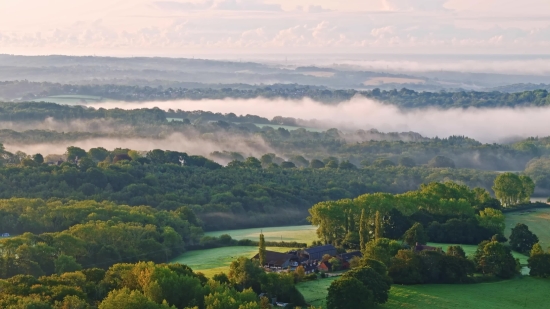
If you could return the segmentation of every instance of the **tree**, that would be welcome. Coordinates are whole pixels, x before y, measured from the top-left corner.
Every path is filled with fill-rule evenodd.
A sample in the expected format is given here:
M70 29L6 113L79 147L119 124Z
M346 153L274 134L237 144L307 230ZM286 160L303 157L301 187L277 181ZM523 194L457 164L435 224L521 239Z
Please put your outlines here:
M325 166L327 168L335 169L338 168L338 162L336 160L332 160L328 162Z
M312 159L310 162L309 167L315 169L324 168L325 166L325 164L321 161L317 159Z
M412 167L416 166L416 162L412 158L408 157L400 157L398 163L401 166L408 167Z
M381 213L377 210L375 214L375 222L374 239L378 239L384 237L383 220Z
M296 166L293 162L287 161L283 162L282 162L280 166L282 167L280 168L296 168Z
M79 159L85 157L87 154L85 150L81 148L72 146L71 146L66 149L67 160L72 161L73 161L78 157Z
M384 236L391 239L397 239L401 238L406 231L411 227L411 224L408 217L404 216L398 209L392 208L386 215L384 221L383 219L383 224Z
M44 157L39 153L38 153L34 155L33 154L32 158L36 163L40 164L44 163Z
M447 157L439 155L430 160L427 165L432 168L455 168L455 164L453 160Z
M535 184L531 178L527 176L523 175L519 177L521 181L522 185L522 189L520 197L520 202L527 203L529 203L531 195L534 193L535 185Z
M421 224L417 222L408 230L407 230L403 236L403 240L408 244L413 247L416 243L422 244L426 244L428 240L428 236L422 224Z
M132 291L127 288L122 288L124 289L111 291L105 299L99 304L98 309L133 309L137 308L144 309L175 309L175 307L169 307L167 303L159 304L145 296L142 292L134 290Z
M302 281L306 274L305 275L305 270L303 266L301 265L295 269L295 274L298 280L296 281Z
M109 155L109 151L104 148L100 147L96 148L92 148L88 151L88 155L95 161L97 162L101 162L105 160Z
M522 202L528 201L534 189L534 184L530 178L526 176L521 176L521 177L514 173L503 173L496 177L493 187L495 195L505 207L510 207Z
M331 257L328 262L331 264L331 270L334 271L339 271L341 269L342 265L341 261L337 258L335 257Z
M447 248L447 250L446 254L449 256L454 256L464 258L466 258L466 256L465 252L461 246L452 245Z
M339 169L348 170L352 170L358 168L353 164L351 163L347 160L343 160L339 165Z
M60 255L54 262L55 266L55 270L57 274L61 274L67 272L72 272L77 271L82 269L82 266L78 263L74 257L65 255Z
M260 279L261 281L261 276L265 274L262 268L260 268L259 262L250 260L246 257L240 257L236 260L230 264L229 279L235 284L240 286L243 290L250 287L259 285Z
M534 244L530 252L530 255L531 257L539 254L544 254L544 252L540 243L535 243L537 244Z
M261 169L262 167L262 165L260 161L254 157L249 157L245 160L244 165L247 167L253 169Z
M385 238L381 238L369 241L366 246L366 248L363 253L364 257L365 258L377 260L385 264L386 266L390 264L390 260L402 247L400 243L396 241Z
M503 234L505 227L505 218L502 212L498 210L491 208L486 208L481 211L477 217L480 226L484 227L488 229L493 233L498 234Z
M263 233L260 234L259 247L259 260L260 266L262 266L266 265L266 250L265 239Z
M522 223L518 223L512 230L509 240L509 243L512 249L518 252L524 253L528 253L539 240L538 237L529 230L528 226Z
M368 219L366 215L365 209L363 209L361 213L360 222L359 232L360 240L360 246L361 250L365 250L367 242L369 241Z
M354 278L341 278L332 282L328 289L327 302L327 309L339 309L362 308L366 309L374 307L374 297L372 291L360 281Z
M513 258L511 252L507 247L500 243L495 241L492 241L485 244L477 262L480 269L485 275L494 275L501 278L506 279L510 278L519 272L519 261Z
M388 269L389 276L392 278L395 283L408 284L415 284L422 283L423 279L422 272L422 261L419 255L410 250L399 250L395 256L391 258L391 265Z
M350 270L343 275L342 274L342 278L354 278L358 280L364 284L373 294L373 299L374 303L379 304L387 303L390 288L391 286L391 279L387 275L383 275L378 272L372 268L368 267L361 267Z

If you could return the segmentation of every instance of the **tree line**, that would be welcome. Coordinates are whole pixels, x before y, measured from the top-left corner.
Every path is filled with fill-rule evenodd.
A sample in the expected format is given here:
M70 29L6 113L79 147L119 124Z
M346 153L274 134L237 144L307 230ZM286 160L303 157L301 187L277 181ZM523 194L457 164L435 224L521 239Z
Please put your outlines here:
M53 162L47 163L42 155L21 155L18 163L8 163L0 167L0 198L22 197L27 198L58 199L62 201L81 200L109 201L130 206L146 205L161 210L173 211L182 206L190 207L202 220L204 228L208 230L247 226L281 225L304 222L309 207L324 200L336 200L358 196L367 193L382 192L399 193L416 189L421 183L453 179L475 186L490 188L496 174L486 172L460 169L394 166L367 166L360 169L345 161L339 162L329 158L325 163L319 160L312 160L307 167L301 168L267 163L271 156L261 159L250 157L242 161L233 161L224 167L206 158L173 151L154 150L143 153L127 149L107 150L103 148L93 148L88 151L77 147L69 147L65 155L66 161L60 164ZM180 163L180 158L184 160L184 166Z
M338 104L349 100L358 95L406 108L420 108L434 106L444 108L488 107L541 106L550 105L550 98L546 89L537 89L529 91L520 91L512 93L495 91L489 92L472 91L430 92L425 91L419 92L405 88L389 90L376 89L364 91L349 89L335 90L319 87L296 85L284 85L233 87L229 86L221 87L202 87L198 88L134 86L107 84L74 85L53 83L35 83L24 81L11 81L0 84L0 89L3 97L18 98L29 100L54 95L88 95L117 100L130 101L140 101L186 99L194 100L211 99L251 99L260 97L272 99L292 99L297 100L308 98L327 104Z

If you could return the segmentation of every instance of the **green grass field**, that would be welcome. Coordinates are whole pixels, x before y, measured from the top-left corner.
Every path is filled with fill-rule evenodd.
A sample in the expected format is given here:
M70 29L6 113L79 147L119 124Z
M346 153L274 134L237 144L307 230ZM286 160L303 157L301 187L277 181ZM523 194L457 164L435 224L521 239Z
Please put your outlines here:
M508 238L512 228L518 223L522 223L526 224L533 233L537 235L542 246L545 249L550 246L550 208L543 208L541 209L537 209L529 210L529 212L514 212L506 214L506 225L505 234Z
M189 251L172 260L171 263L179 263L187 265L195 271L202 272L208 277L221 272L228 272L230 263L239 257L244 256L251 258L258 252L258 247L242 246L234 246L232 247L227 247L211 249ZM267 247L267 250L282 252L287 252L293 248L273 247Z
M412 286L394 285L391 290L388 302L378 308L396 309L400 308L415 309L427 308L448 309L462 308L477 309L504 309L527 308L544 308L547 300L545 295L550 288L550 280L538 279L527 277L523 277L519 279L488 283L461 285L418 285ZM325 304L326 290L336 278L328 278L315 281L301 283L296 286L304 296L307 302L317 307L326 308Z
M316 227L309 225L303 225L299 226L277 227L258 228L235 230L217 231L204 233L208 236L218 237L223 234L229 234L234 239L238 240L243 239L258 240L260 232L263 232L266 241L284 241L291 242L293 241L305 243L309 245L315 240L317 240Z

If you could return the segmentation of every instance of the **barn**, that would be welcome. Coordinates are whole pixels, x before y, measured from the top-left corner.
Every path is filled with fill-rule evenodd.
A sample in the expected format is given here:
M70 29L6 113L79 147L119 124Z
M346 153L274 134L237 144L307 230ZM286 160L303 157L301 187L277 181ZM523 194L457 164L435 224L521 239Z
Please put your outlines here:
M325 246L320 246L312 247L305 249L301 252L301 255L305 255L308 256L308 260L322 260L322 257L327 254L331 256L331 257L336 255L337 253L337 249L332 245L323 245Z

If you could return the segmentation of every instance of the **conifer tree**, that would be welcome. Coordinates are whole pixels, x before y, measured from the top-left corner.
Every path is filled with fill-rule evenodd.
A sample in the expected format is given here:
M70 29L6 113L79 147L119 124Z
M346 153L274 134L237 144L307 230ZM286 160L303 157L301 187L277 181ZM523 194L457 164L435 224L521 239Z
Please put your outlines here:
M259 247L259 261L261 266L264 266L266 262L266 252L265 239L263 233L260 234Z

